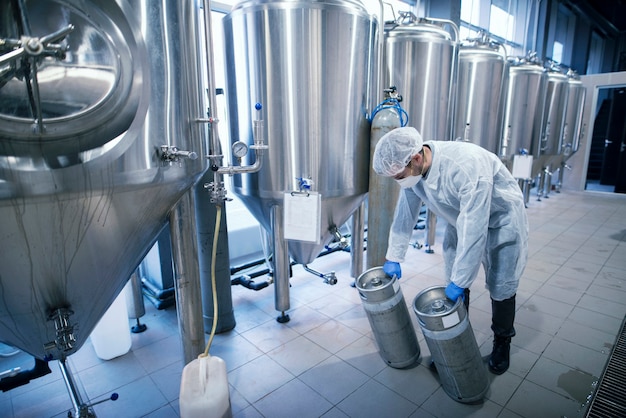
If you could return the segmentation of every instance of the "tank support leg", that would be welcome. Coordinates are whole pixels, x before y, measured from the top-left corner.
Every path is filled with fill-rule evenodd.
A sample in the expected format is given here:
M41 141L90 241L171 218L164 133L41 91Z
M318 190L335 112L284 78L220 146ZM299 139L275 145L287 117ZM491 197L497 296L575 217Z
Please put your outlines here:
M284 239L283 220L283 211L281 206L276 205L272 207L271 214L272 244L273 252L275 299L275 309L281 312L281 316L276 319L280 323L284 323L289 321L289 316L284 314L290 307L289 290L290 268L288 248L288 242Z
M427 212L427 219L426 223L427 235L426 249L425 252L430 254L434 253L434 249L431 247L434 245L435 241L436 228L437 218L436 214L429 210Z

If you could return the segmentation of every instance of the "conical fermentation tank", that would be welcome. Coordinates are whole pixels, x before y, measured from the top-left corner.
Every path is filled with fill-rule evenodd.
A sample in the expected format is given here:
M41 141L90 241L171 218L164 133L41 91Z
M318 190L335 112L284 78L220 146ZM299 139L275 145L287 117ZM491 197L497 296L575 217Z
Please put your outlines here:
M571 70L568 74L568 97L564 125L563 138L561 150L561 161L565 163L572 155L578 151L581 137L583 134L582 120L586 93L586 89L583 85L578 75Z
M398 20L385 26L385 64L384 86L396 86L403 98L402 105L408 115L408 125L416 128L421 133L423 140L449 140L451 132L450 116L453 103L453 89L455 73L457 65L458 31L453 22L428 18L418 19L411 13L403 12Z
M526 58L509 58L508 77L503 105L502 128L501 139L498 154L509 170L513 168L514 157L521 154L533 156L533 166L539 160L542 136L542 125L546 95L547 76L546 71L533 54L529 54Z
M550 166L562 152L563 140L565 125L566 108L568 101L569 85L567 76L557 66L551 66L548 72L543 127L543 138L540 153L544 162L542 168Z
M454 113L454 127L452 135L453 140L461 140L474 143L494 153L498 153L501 131L501 105L507 74L507 63L506 52L503 45L490 41L486 33L482 33L480 37L468 40L459 47L459 63L457 89L456 109Z
M372 84L374 80L377 22L357 0L253 0L239 3L223 20L225 41L229 130L231 141L253 142L248 119L263 119L263 134L268 146L262 170L258 173L233 179L233 190L264 228L274 234L285 233L272 225L275 208L283 208L285 193L317 193L321 200L321 219L316 240L289 240L289 253L296 262L306 264L314 260L336 231L361 204L368 190L369 130L367 112L373 108ZM263 107L260 111L254 110L257 102Z
M580 144L580 140L584 133L582 118L583 118L584 104L587 89L583 86L579 76L575 71L569 70L567 74L568 78L568 96L564 123L562 143L558 160L555 164L559 171L556 189L559 191L563 183L563 179L565 170L570 168L566 163L578 150Z
M63 359L80 348L166 224L168 213L208 166L203 158L193 158L205 154L203 126L193 121L207 112L201 84L198 11L193 2L155 2L60 0L0 1L0 288L0 340L44 360Z

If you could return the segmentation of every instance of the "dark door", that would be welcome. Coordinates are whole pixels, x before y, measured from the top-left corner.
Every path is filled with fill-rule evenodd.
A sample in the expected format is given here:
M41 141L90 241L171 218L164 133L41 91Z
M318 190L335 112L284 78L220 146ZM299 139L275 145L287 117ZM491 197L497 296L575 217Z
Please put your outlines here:
M622 120L622 125L621 138L619 150L619 159L617 171L616 175L615 188L615 193L626 193L626 120Z
M626 116L626 88L618 88L612 90L611 97L611 105L610 109L607 133L604 143L604 149L601 173L600 184L607 185L616 185L620 162L620 151L623 140L625 120Z

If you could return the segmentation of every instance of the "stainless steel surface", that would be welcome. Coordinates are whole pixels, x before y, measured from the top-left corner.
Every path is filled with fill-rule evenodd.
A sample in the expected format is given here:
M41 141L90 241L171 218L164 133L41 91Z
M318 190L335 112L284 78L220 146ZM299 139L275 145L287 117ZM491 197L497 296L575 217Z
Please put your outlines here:
M274 270L275 309L283 313L290 308L289 288L290 270L290 265L287 242L284 238L283 221L284 211L282 205L273 205L270 215L271 244L273 251L272 255Z
M463 301L459 299L454 303L445 296L445 287L435 286L423 290L414 298L413 308L429 349L444 391L453 399L459 402L468 403L479 401L483 398L489 387L489 380L486 367L482 359Z
M190 189L183 196L170 214L169 221L172 246L172 255L174 270L174 283L179 330L183 355L183 360L185 365L197 358L205 350L205 333L203 317L200 271L198 243L196 236L197 227L195 207L195 195L194 190Z
M253 0L239 3L224 19L227 85L226 94L229 113L229 128L231 141L252 142L249 120L256 119L255 103L263 105L259 118L265 121L263 131L269 147L263 169L258 173L233 179L233 190L262 225L269 231L271 207L283 204L284 193L299 189L299 178L311 180L311 190L319 193L322 199L320 237L319 243L289 241L289 253L298 263L307 264L314 260L322 249L332 238L330 230L343 224L364 199L368 185L368 154L369 126L365 115L373 106L369 97L375 74L375 55L377 24L358 0L301 1L297 0Z
M567 161L572 155L578 151L583 130L583 124L582 119L586 93L586 89L582 84L579 77L571 72L568 76L568 99L566 108L565 123L562 147L562 161Z
M24 56L9 63L10 71L2 71L0 88L0 283L4 295L0 303L0 339L39 358L62 358L79 349L151 246L175 204L207 167L205 158L166 161L161 158L161 145L206 155L204 128L192 121L205 114L200 53L195 41L199 39L198 11L193 2L92 2L79 0L23 1L0 0L0 38L39 37L71 24L75 27L61 42L70 48L64 56ZM75 342L67 349L58 344L52 314L66 311ZM39 89L38 101L30 92ZM13 9L23 3L24 10Z
M365 237L364 232L365 228L366 208L365 202L362 202L360 206L354 212L352 216L351 229L352 234L350 250L351 254L351 277L356 278L360 276L363 272L364 260L364 243Z
M416 128L421 134L424 140L449 140L451 132L451 114L454 94L453 87L457 62L458 36L457 29L453 22L430 19L418 19L411 14L404 13L394 24L387 24L385 31L386 42L385 57L385 86L395 86L402 95L403 99L402 105L408 113L408 125Z
M563 136L565 124L566 107L568 102L569 85L567 76L557 68L549 70L546 91L546 98L544 114L543 131L544 136L540 150L540 155L548 157L543 166L548 166L554 162L557 156L562 153Z
M506 51L502 45L489 40L486 33L477 38L465 41L459 48L459 63L457 87L456 106L454 114L454 127L452 135L452 140L461 140L474 143L494 153L498 153L502 128L501 121L502 101L507 73L507 62Z
M358 277L355 284L361 298L362 304L367 316L378 346L380 355L389 366L396 368L404 368L413 364L419 359L420 349L414 327L397 278L387 276L381 267L375 267L367 270Z
M566 170L571 170L571 167L566 163L578 150L581 139L584 133L583 120L583 115L586 90L579 77L574 71L570 70L567 74L568 78L568 101L567 101L561 150L555 163L555 169L558 168L558 179L555 187L559 192L563 184L564 175Z
M499 146L498 154L507 167L511 170L514 156L523 152L533 156L533 165L541 166L540 151L542 136L542 125L546 95L547 75L541 63L532 53L525 57L509 59L508 79L503 107L503 120L501 142Z

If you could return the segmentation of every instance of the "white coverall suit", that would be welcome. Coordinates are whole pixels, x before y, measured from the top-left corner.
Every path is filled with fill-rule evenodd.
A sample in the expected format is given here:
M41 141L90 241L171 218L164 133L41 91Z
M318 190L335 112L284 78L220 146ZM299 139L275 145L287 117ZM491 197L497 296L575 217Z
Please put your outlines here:
M527 260L528 224L523 195L515 179L496 156L475 144L443 141L432 141L423 143L432 150L432 162L426 177L413 187L401 190L390 232L388 249L386 257L389 261L403 262L411 236L419 215L421 199L435 214L447 221L443 248L447 279L461 288L469 288L477 275L481 261L485 267L487 288L493 301L500 301L514 297Z

